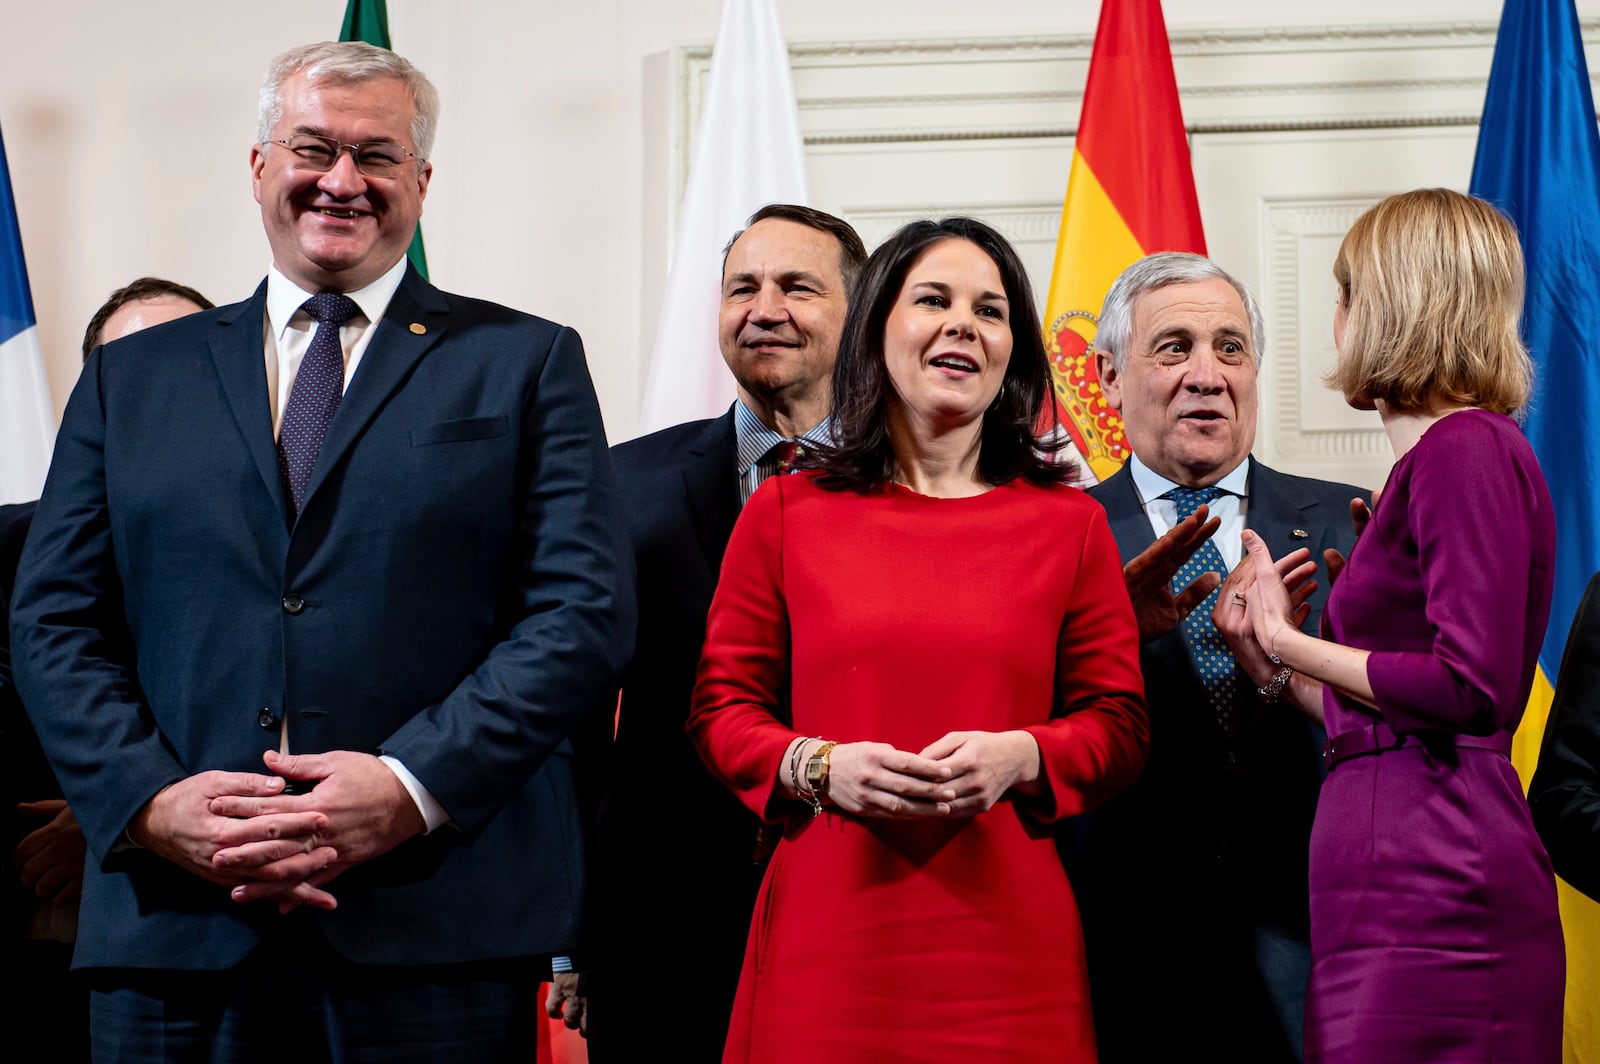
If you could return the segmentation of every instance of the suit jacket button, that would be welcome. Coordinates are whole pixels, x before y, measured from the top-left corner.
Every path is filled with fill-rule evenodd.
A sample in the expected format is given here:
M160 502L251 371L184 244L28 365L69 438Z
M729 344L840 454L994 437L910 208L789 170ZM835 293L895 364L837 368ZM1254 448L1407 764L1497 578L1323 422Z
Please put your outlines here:
M290 594L283 597L282 604L285 611L292 615L296 615L302 612L305 606L305 601L301 596L294 594Z
M258 726L263 729L268 730L276 728L279 723L279 718L270 707L264 707L259 711L257 719Z

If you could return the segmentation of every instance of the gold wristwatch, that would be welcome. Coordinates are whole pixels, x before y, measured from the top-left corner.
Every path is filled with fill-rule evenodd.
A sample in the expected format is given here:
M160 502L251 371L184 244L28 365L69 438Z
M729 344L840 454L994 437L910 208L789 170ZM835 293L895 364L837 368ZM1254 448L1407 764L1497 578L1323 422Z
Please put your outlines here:
M814 799L818 801L825 795L828 781L831 751L837 746L836 742L824 742L808 759L804 773L805 782ZM820 811L814 806L814 812Z

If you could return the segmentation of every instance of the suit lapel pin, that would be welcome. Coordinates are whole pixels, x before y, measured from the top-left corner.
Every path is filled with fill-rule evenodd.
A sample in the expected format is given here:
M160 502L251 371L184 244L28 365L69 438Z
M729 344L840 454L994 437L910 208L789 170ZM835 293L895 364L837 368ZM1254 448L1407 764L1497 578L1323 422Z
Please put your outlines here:
M414 322L409 325L410 332L416 335L424 335L427 331L427 327L420 323Z
M1305 539L1309 538L1309 532L1306 530L1297 528L1292 530L1291 534L1294 539Z

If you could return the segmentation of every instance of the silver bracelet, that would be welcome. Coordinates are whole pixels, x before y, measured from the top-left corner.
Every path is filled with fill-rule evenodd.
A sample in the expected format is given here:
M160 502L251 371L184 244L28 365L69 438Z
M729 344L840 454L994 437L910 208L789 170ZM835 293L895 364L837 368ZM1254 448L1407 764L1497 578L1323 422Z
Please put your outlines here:
M1278 702L1289 683L1294 671L1291 667L1283 665L1267 683L1258 687L1257 693L1262 702L1266 704L1272 704Z
M789 772L792 789L799 799L814 802L815 796L808 793L802 793L799 777L799 767L801 760L801 754L807 743L814 740L821 741L821 736L798 739L790 749Z

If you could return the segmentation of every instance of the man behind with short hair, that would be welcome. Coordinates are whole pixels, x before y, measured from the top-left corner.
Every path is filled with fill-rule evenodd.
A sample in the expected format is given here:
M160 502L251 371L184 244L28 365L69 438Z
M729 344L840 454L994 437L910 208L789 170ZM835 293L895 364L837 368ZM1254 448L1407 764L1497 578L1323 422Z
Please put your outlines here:
M1214 590L1179 627L1145 641L1140 654L1151 718L1151 757L1138 785L1072 825L1063 846L1082 915L1101 1060L1106 1063L1186 1059L1208 1045L1232 1061L1270 1062L1300 1059L1308 962L1308 836L1322 777L1322 729L1279 700L1285 678L1265 659L1240 667L1211 623ZM1276 473L1251 457L1258 409L1257 378L1264 337L1260 314L1248 289L1199 255L1164 253L1145 257L1125 270L1106 295L1097 336L1097 364L1107 402L1120 412L1133 456L1120 471L1088 492L1105 507L1124 559L1132 559L1175 524L1205 505L1222 527L1175 577L1180 586L1204 569L1223 573L1239 563L1243 528L1260 533L1276 558L1300 548L1351 550L1351 501L1362 489ZM1312 595L1306 629L1315 632L1327 588Z
M53 1059L64 1062L89 1059L87 991L68 977L82 883L85 849L84 835L64 798L17 696L10 672L9 605L21 552L38 502L0 505L0 745L7 759L3 806L15 809L14 830L6 839L11 934L20 933L21 941L14 944L18 985L5 995L5 1012L14 1030L33 1032L34 1038L50 1042ZM147 276L115 291L94 314L85 335L83 355L86 361L93 348L151 326L214 306L193 288Z
M67 409L12 606L17 684L90 845L76 966L89 972L96 1054L136 1059L531 1060L536 1042L536 988L553 954L576 948L582 851L567 732L616 680L632 646L632 575L597 405L576 333L544 320L433 289L404 262L429 184L438 93L405 59L362 43L296 48L273 61L264 84L251 173L274 265L251 299L138 334L92 354Z
M198 291L185 285L146 275L114 291L90 319L83 338L82 353L86 362L94 348L150 327L183 317L201 310L213 309L215 305Z
M806 442L824 437L831 404L831 376L851 287L867 256L849 223L811 208L777 204L761 208L725 251L719 331L721 352L736 380L738 400L722 417L680 425L616 446L615 456L639 580L638 652L624 678L611 771L599 818L596 866L598 935L604 944L586 987L597 1014L588 1045L595 1064L655 1059L669 1043L674 1056L689 1061L720 1060L754 903L769 846L757 843L761 822L707 772L684 732L708 611L726 544L740 508L764 478L790 469Z

